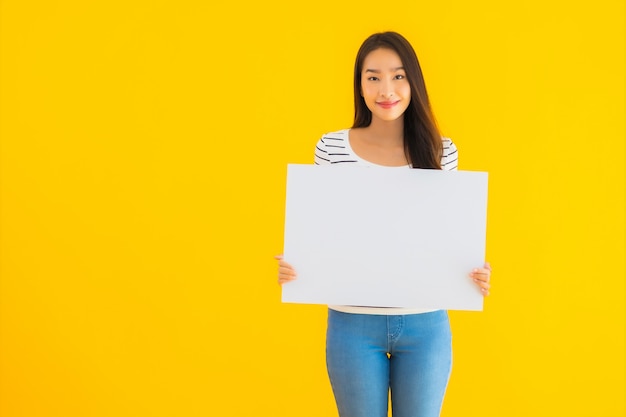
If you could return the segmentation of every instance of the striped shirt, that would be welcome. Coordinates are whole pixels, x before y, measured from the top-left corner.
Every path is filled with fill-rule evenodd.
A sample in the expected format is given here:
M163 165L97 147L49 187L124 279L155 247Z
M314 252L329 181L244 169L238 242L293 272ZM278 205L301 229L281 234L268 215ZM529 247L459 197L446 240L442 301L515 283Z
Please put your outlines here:
M362 166L380 166L380 165L370 162L359 157L353 150L350 145L349 136L349 129L345 129L340 131L328 133L322 136L316 145L314 157L314 161L316 165L323 165L345 163L350 163ZM329 308L339 311L348 313L367 314L387 315L408 314L415 314L435 311L431 310L408 308L390 308L330 305ZM455 144L448 138L442 138L443 142L443 153L441 161L442 169L452 171L458 169L458 154ZM392 167L392 169L409 167L409 165L398 167Z
M349 138L349 129L345 129L340 131L328 133L321 137L316 146L314 160L317 165L344 163L354 163L366 166L379 166L361 158L351 149ZM448 138L443 138L443 152L441 164L443 170L453 171L458 169L458 155L456 147L452 141Z

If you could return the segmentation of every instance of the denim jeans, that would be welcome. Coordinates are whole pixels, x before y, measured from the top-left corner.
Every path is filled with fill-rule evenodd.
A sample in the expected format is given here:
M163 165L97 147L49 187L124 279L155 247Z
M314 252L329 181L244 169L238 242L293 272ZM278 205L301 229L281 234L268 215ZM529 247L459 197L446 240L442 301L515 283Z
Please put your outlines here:
M447 312L442 310L428 313L403 315L378 315L345 313L329 309L326 348L327 368L340 417L387 417L389 392L391 392L392 417L439 417L452 365L451 335Z

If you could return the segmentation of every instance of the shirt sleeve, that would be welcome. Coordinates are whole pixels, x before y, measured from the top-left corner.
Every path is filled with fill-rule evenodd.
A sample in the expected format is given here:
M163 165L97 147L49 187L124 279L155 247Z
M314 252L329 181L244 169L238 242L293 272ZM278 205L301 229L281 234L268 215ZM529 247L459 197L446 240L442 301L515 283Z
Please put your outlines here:
M455 144L448 138L444 138L443 145L442 170L453 171L458 171L458 152Z
M317 165L326 165L330 164L330 161L328 153L326 149L326 145L323 137L317 142L314 154L314 163Z

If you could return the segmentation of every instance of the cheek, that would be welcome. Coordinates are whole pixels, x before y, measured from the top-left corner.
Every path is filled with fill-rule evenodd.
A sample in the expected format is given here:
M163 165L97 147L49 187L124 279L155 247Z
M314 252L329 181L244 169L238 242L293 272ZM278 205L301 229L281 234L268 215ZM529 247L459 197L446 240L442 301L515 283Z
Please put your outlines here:
M406 84L404 84L402 89L402 93L405 97L410 98L411 96L411 91L410 86L407 82Z
M367 85L362 85L361 88L361 94L366 100L370 97L372 96L372 92L370 87L369 89Z

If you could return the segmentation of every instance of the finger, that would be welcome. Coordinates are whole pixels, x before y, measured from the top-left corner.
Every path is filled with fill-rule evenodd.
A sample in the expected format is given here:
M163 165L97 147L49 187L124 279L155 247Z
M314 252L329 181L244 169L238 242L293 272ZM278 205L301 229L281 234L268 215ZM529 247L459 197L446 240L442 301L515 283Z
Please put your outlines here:
M290 267L279 267L279 275L292 276L296 277L295 276L297 275L294 269Z
M290 267L291 266L288 262L284 261L284 259L283 255L277 255L273 257L275 258L274 259L278 260L279 267L280 266Z
M489 290L491 286L489 283L482 281L475 281L480 288L482 289Z
M279 261L278 265L280 270L282 268L286 270L290 270L294 272L295 274L295 270L292 265L284 261Z
M487 295L489 295L490 289L490 284L482 281L474 280L482 294L486 296Z
M475 284L481 288L485 288L488 289L490 288L490 284L488 281L484 281L476 279L472 279Z
M485 262L484 264L484 268L490 271L491 273L492 269L491 266L489 262Z
M487 283L490 279L491 272L489 270L481 268L476 268L468 275L472 278L478 279L482 281L487 281Z
M279 276L278 280L278 284L281 285L296 280L296 277L290 276Z

